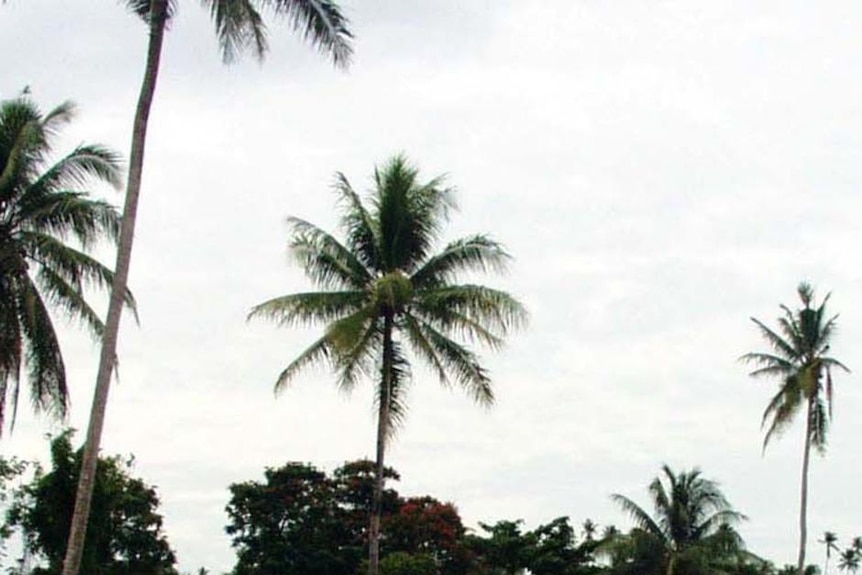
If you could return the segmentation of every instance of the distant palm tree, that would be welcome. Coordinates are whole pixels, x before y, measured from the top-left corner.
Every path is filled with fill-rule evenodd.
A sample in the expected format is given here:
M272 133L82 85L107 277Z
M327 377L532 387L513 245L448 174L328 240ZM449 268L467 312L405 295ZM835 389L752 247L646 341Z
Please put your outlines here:
M827 356L835 329L837 316L827 316L825 307L829 299L828 294L819 306L815 307L813 290L809 284L801 283L797 290L803 307L794 311L782 304L783 316L778 318L778 330L774 331L755 318L751 318L773 351L765 353L749 353L742 356L741 360L758 366L750 375L754 377L778 377L781 381L778 392L772 398L763 414L762 425L768 428L763 443L764 450L772 438L784 431L803 407L806 412L806 428L803 455L799 525L800 535L797 569L800 575L804 575L807 532L807 500L809 459L812 446L820 452L824 453L829 420L831 416L833 391L832 374L833 367L849 373L848 368L834 358Z
M11 404L11 425L15 423L22 370L26 375L34 408L62 417L67 413L68 393L64 361L49 309L53 308L82 323L98 338L105 326L85 298L86 287L109 289L115 274L87 253L101 240L116 240L119 228L119 217L116 209L105 201L94 199L84 190L89 184L107 183L119 188L121 175L118 155L100 145L81 145L56 161L51 156L54 137L74 116L74 105L67 101L44 115L28 97L0 101L0 433L4 427L7 402ZM125 290L123 302L133 305L131 295Z
M858 570L860 566L860 561L862 561L862 556L852 548L848 548L841 553L839 559L839 569L843 571L849 571L855 574Z
M148 25L149 37L144 75L134 118L129 171L117 256L115 285L109 303L97 377L68 547L62 575L78 575L83 550L98 453L116 352L123 297L129 272L137 209L141 186L148 120L158 78L164 33L176 6L176 0L125 0L125 5ZM224 60L228 62L249 49L261 60L268 50L266 28L260 11L267 10L277 17L285 18L302 37L330 56L336 65L346 66L351 56L351 34L347 27L347 22L334 0L202 0L213 20Z
M732 526L746 517L732 509L716 483L702 477L699 469L675 473L666 464L662 468L664 478L658 476L648 485L654 511L652 515L629 498L619 494L611 496L635 522L636 528L624 542L644 559L634 571L647 575L674 575L708 571L731 555L739 553L743 548L742 540ZM612 553L619 553L619 543L611 542Z
M458 383L477 402L488 406L494 399L490 378L474 353L455 339L464 338L499 349L508 330L523 323L526 316L523 306L507 293L478 285L455 283L463 273L503 270L509 257L499 244L483 234L452 241L437 254L432 251L453 206L452 191L443 187L440 177L420 183L417 170L399 155L374 172L374 187L365 205L343 174L338 174L335 187L344 210L341 223L346 236L344 243L303 219L291 218L292 234L290 249L312 281L324 291L292 294L272 299L255 307L249 316L268 318L287 326L324 324L324 334L289 364L276 381L276 389L283 389L301 370L316 363L327 363L339 374L338 386L349 391L361 377L375 377L378 414L375 485L369 534L369 573L377 575L379 562L379 537L385 446L407 411L405 394L411 374L405 347L409 347L436 372L442 384Z
M824 544L826 549L826 557L824 565L824 575L828 575L829 560L830 560L832 551L840 551L837 545L838 537L834 532L826 531L823 538L820 542Z

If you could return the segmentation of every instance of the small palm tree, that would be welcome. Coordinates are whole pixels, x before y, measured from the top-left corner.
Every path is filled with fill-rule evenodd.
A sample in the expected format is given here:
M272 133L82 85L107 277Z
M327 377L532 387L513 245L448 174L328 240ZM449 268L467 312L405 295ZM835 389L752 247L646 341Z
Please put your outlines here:
M848 571L854 574L857 572L860 566L860 561L862 561L862 554L852 547L851 547L842 551L839 557L839 570L844 571Z
M665 464L662 468L664 479L657 477L648 486L655 514L650 514L629 498L619 494L611 496L632 518L636 526L627 541L633 552L641 556L642 571L662 575L670 575L704 571L733 555L741 553L744 544L732 526L746 517L734 510L721 492L716 483L702 477L699 469L675 473ZM616 547L614 552L619 554L619 542L611 544Z
M249 317L272 319L285 326L323 324L325 333L288 365L277 380L276 389L281 390L303 369L315 363L327 363L338 375L338 386L349 391L364 376L375 378L378 415L375 486L369 532L369 573L377 575L379 560L379 537L385 446L406 413L406 390L411 377L408 347L435 371L442 384L458 383L478 404L489 405L494 399L490 378L474 353L455 339L466 338L499 349L508 330L523 323L526 315L522 305L507 293L477 285L456 283L463 272L502 271L509 257L499 244L483 234L452 241L436 254L432 251L453 205L452 191L443 187L440 177L420 183L417 170L399 155L374 172L374 188L366 206L342 174L337 175L335 187L344 210L341 223L347 239L344 243L303 219L291 218L292 236L290 249L310 279L324 291L292 294L266 301L253 309Z
M105 326L84 298L87 286L107 290L115 275L88 252L101 240L116 240L119 228L119 217L115 208L104 201L91 198L85 188L90 184L107 183L116 187L120 185L119 159L115 153L99 145L81 145L52 163L51 155L54 137L74 116L74 105L67 101L44 115L28 97L0 102L0 432L4 427L7 403L11 404L11 425L15 423L22 372L26 374L34 409L65 417L68 403L68 390L63 358L49 309L53 308L82 323L97 337L102 335ZM131 306L132 297L126 290L124 301Z
M112 290L106 319L99 364L74 512L62 575L78 575L83 551L98 455L114 364L125 288L130 268L137 209L141 187L148 122L159 73L164 33L176 7L176 0L125 0L126 6L147 24L149 36L143 79L134 117L129 170L116 261L116 289ZM212 18L224 60L229 62L249 49L261 60L268 50L266 28L261 12L265 9L277 17L285 18L303 38L330 56L337 66L346 66L351 56L351 34L347 27L347 21L334 0L202 0Z
M764 450L771 439L785 430L792 422L798 412L804 408L806 413L806 428L803 455L800 513L800 537L797 568L800 575L804 573L807 532L807 501L809 460L812 445L821 454L825 452L828 425L832 412L833 385L832 376L833 368L848 372L848 368L836 359L827 355L836 326L837 315L828 317L826 310L829 294L825 297L819 306L814 306L814 291L808 283L801 283L797 291L803 307L794 311L782 304L783 315L778 318L778 330L774 331L759 320L751 318L771 348L772 352L758 352L745 354L740 359L757 367L749 374L753 377L780 377L779 390L770 401L763 415L762 425L767 428L763 444Z
M824 575L828 575L829 560L830 560L832 551L840 551L837 545L838 537L833 531L825 531L823 539L819 541L825 545L826 555L824 566Z

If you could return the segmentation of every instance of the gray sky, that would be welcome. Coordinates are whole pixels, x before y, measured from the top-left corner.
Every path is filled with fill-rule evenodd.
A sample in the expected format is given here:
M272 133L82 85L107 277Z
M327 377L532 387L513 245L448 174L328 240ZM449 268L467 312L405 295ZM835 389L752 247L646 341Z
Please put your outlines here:
M741 529L752 550L781 564L795 560L802 426L798 424L761 455L760 415L776 383L751 381L735 358L763 347L748 317L772 322L782 302L794 305L797 282L809 279L842 317L832 352L852 368L862 369L862 280L858 252L862 173L862 6L857 2L623 0L345 1L357 40L350 72L338 72L276 22L270 26L272 53L262 67L251 60L223 67L204 9L185 1L167 39L151 124L131 281L140 305L141 327L125 320L120 345L121 381L112 391L104 442L106 453L135 453L138 473L159 487L166 529L183 569L229 570L235 560L224 531L228 483L261 478L264 467L299 459L331 471L342 462L374 454L371 384L345 398L325 371L310 372L276 399L271 391L276 375L314 336L315 331L285 330L243 319L251 306L271 297L309 288L301 272L287 262L285 217L294 214L334 230L337 218L329 183L339 169L360 189L366 189L374 165L403 150L428 177L447 172L461 204L446 237L486 231L505 244L516 259L508 276L483 280L520 296L532 312L531 326L499 353L482 352L495 382L499 402L491 411L478 408L456 390L442 390L427 372L417 369L407 423L389 453L403 494L427 494L456 503L467 525L522 517L530 527L562 515L628 526L607 495L618 491L646 504L645 486L665 461L677 470L698 465L721 484L732 503L751 518ZM81 141L107 143L126 154L144 55L145 28L115 3L8 0L0 9L1 95L9 98L27 84L43 110L71 98L81 107L62 144L67 148ZM836 377L836 405L828 455L812 461L809 519L810 559L823 560L815 539L826 529L838 532L842 545L861 532L862 500L858 495L862 398L856 375ZM85 429L98 347L70 326L63 335L73 394L69 425ZM59 427L23 412L15 433L0 442L3 454L47 458L44 433Z

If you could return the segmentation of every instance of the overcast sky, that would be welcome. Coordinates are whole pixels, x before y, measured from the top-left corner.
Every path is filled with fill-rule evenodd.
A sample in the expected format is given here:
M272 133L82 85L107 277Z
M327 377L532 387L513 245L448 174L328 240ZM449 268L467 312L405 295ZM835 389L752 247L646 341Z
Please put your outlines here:
M528 329L511 337L505 351L481 355L493 375L498 401L491 411L474 406L463 393L441 389L431 374L417 369L406 425L389 452L403 494L427 494L456 503L467 525L523 517L528 528L561 516L629 526L608 495L616 491L646 504L646 485L665 462L678 470L699 466L750 519L741 529L751 550L781 564L795 561L802 422L761 454L760 416L777 383L751 381L738 356L763 347L749 316L772 323L782 302L795 306L797 282L808 279L841 317L831 354L862 371L862 269L858 250L862 209L862 4L856 1L630 0L352 0L342 3L357 39L351 70L340 72L275 21L270 27L272 52L263 66L250 59L223 67L206 13L197 2L183 2L165 42L161 77L152 114L131 279L139 304L141 326L125 317L119 351L121 381L112 390L103 446L106 453L136 454L136 472L159 488L166 530L183 570L229 571L235 560L224 530L229 483L262 478L263 468L298 459L330 471L345 461L373 455L375 432L370 383L346 398L325 371L309 372L278 398L271 389L278 373L317 333L244 322L249 308L271 297L310 288L303 275L286 257L286 216L295 214L334 231L338 219L330 186L334 172L343 171L357 189L368 189L372 169L395 153L406 152L426 177L447 173L461 204L446 237L487 231L515 256L509 275L482 280L522 298L533 316ZM26 85L44 110L71 98L81 110L60 148L84 141L105 143L126 154L142 68L147 30L116 2L9 0L0 7L0 96L13 98ZM822 531L837 531L842 545L862 532L862 499L859 495L862 396L857 375L836 377L835 417L827 456L811 462L808 557L822 562ZM62 332L72 389L70 425L85 430L99 350L86 336L68 325ZM0 439L2 454L47 459L45 432L61 429L22 410L15 433Z

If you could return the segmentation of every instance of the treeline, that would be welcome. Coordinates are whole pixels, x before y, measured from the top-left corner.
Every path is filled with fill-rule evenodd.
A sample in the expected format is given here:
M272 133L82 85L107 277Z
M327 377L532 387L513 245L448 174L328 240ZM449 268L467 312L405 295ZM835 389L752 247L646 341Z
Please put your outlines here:
M483 523L475 530L466 528L455 505L429 496L402 496L392 485L401 478L393 468L385 469L389 487L383 493L379 568L384 575L670 575L722 574L731 575L789 575L797 570L792 565L780 569L748 550L734 526L745 517L731 507L714 481L704 478L698 469L676 472L664 465L661 475L649 484L650 505L645 507L622 495L612 495L635 524L626 532L612 525L601 526L588 519L576 525L565 515L528 530L520 519ZM367 570L368 528L374 494L376 466L371 460L349 461L329 474L308 463L291 462L264 471L263 478L230 485L226 529L236 553L236 563L229 575L356 575ZM73 450L70 431L52 440L50 470L35 463L0 459L0 502L6 506L2 528L4 571L12 575L55 575L61 572L73 507L82 450ZM164 531L156 489L133 476L133 458L100 458L91 518L92 536L87 538L81 567L90 575L177 575L176 558ZM855 573L862 557L862 540L858 536L841 552L835 534L825 534L827 561L835 552L839 570ZM17 535L23 543L15 554L6 543ZM806 572L813 575L820 570L812 564Z

